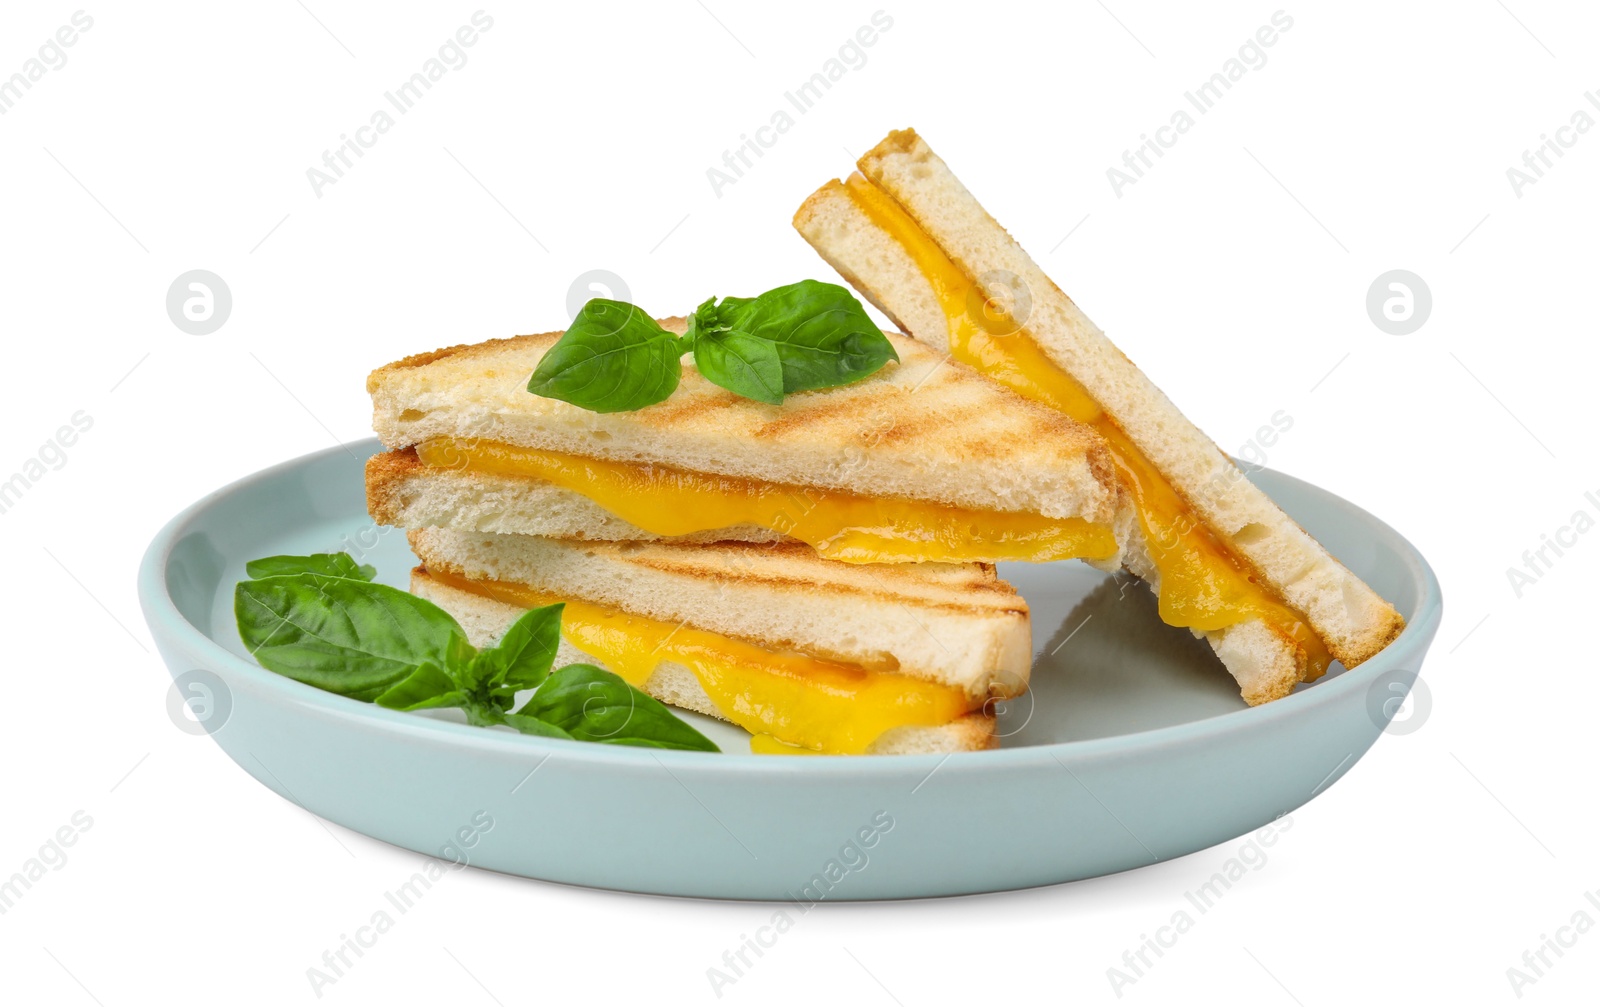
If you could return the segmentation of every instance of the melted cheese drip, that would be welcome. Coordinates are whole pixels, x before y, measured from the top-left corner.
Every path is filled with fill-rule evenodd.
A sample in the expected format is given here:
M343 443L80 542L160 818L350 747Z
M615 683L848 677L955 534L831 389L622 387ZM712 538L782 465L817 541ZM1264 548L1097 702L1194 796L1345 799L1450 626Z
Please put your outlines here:
M939 726L983 705L958 688L793 653L777 653L717 633L655 620L599 605L552 596L523 585L491 580L477 580L431 571L428 575L447 585L519 607L531 608L565 601L561 633L568 642L637 687L642 687L663 660L689 667L723 717L753 733L752 751L766 753L801 751L832 754L860 754L886 731L899 726Z
M1021 394L1051 406L1092 427L1105 438L1134 497L1148 547L1160 576L1159 605L1161 619L1171 625L1212 632L1257 618L1302 647L1307 663L1302 677L1308 681L1323 675L1331 659L1324 644L1302 617L1258 583L1250 566L1207 527L1135 444L1077 380L1049 359L1041 347L1014 324L986 325L970 310L973 303L993 309L959 268L902 208L858 173L845 182L848 194L876 225L905 249L931 286L947 319L950 351L954 358L992 377Z
M784 755L813 755L830 754L794 745L781 741L769 734L755 734L751 736L750 747L752 754Z
M1114 554L1116 546L1111 528L1077 518L1053 519L1022 512L988 512L900 499L869 498L648 465L584 458L490 441L442 438L417 445L418 458L428 465L536 478L584 495L611 513L654 535L674 536L744 525L758 525L807 543L828 559L854 563L925 561L959 562L1016 560L1040 562L1083 557L1097 560Z

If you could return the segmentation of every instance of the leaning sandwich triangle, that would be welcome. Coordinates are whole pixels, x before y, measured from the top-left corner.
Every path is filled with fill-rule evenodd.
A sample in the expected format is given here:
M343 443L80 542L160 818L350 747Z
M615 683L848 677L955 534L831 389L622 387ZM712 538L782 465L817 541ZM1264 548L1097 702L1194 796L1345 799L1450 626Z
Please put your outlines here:
M795 227L854 286L912 335L1032 400L1091 426L1106 440L1139 518L1125 541L1125 564L1157 590L1162 619L1206 637L1252 704L1280 698L1297 684L1320 676L1334 658L1352 667L1389 643L1404 625L1399 614L1282 512L1110 342L986 211L918 135L895 131L857 163L861 173L825 184L796 212Z

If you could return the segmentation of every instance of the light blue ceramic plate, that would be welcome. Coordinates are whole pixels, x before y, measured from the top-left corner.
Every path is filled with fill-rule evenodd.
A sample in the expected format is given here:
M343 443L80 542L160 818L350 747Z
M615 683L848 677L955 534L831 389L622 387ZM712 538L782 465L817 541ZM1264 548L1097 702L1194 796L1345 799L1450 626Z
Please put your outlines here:
M792 757L750 755L743 731L685 713L724 749L719 756L540 739L359 703L271 674L246 657L231 612L232 591L248 560L268 555L347 549L378 568L380 580L403 587L413 561L401 532L375 527L365 512L362 465L377 445L371 441L294 460L224 488L177 516L151 543L138 577L144 612L163 657L188 694L210 700L206 725L227 754L261 783L320 816L413 851L533 878L640 892L746 899L853 900L945 895L1020 888L1102 875L1193 852L1246 833L1297 807L1334 783L1372 745L1414 679L1441 618L1440 588L1424 558L1392 528L1330 493L1269 470L1251 478L1407 617L1409 627L1389 648L1352 672L1341 669L1277 702L1251 710L1204 644L1158 621L1150 592L1077 563L1002 568L1032 607L1036 661L1031 692L1002 712L1002 750L946 756Z

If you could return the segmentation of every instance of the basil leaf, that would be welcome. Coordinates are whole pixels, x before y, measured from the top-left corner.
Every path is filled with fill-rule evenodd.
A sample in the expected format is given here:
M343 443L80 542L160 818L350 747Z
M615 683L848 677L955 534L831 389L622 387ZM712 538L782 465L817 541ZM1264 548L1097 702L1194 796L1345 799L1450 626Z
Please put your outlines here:
M571 734L559 727L533 716L512 713L504 715L504 722L524 734L546 737L560 738L570 740L576 740Z
M869 376L890 361L899 359L891 343L869 317L858 300L841 285L806 280L770 290L753 299L725 298L716 312L720 324L773 343L782 363L784 393L841 386Z
M688 318L682 342L686 350L692 350L700 337L723 328L717 324L716 300L714 296L705 301Z
M782 403L785 391L783 364L775 344L738 330L720 330L699 337L694 345L695 363L701 374L715 384L744 397L775 405Z
M454 680L435 664L426 663L419 666L409 675L375 698L374 703L385 708L409 711L424 709L465 706L468 700L466 693L460 690Z
M677 388L681 372L682 343L636 307L625 302L596 298L586 303L565 333L541 359L529 381L528 391L602 413L634 410L663 401Z
M488 667L489 673L479 679L493 686L503 686L513 690L532 689L548 678L559 644L563 603L528 610L509 627L496 647L482 651L477 660Z
M371 701L409 677L424 663L452 669L464 666L472 651L456 621L432 603L395 588L358 580L302 574L239 582L235 592L235 613L242 641L263 667L301 682L356 699Z
M360 565L346 552L297 556L283 555L254 560L246 564L246 574L253 579L311 573L327 576L372 581L377 571L371 565Z
M711 741L672 714L667 707L610 672L591 665L573 663L551 674L515 716L531 716L560 728L579 740L688 750L720 751Z
M755 300L755 298L733 297L726 297L721 299L716 311L717 327L724 328L732 327L725 319L725 313L731 313L741 310Z

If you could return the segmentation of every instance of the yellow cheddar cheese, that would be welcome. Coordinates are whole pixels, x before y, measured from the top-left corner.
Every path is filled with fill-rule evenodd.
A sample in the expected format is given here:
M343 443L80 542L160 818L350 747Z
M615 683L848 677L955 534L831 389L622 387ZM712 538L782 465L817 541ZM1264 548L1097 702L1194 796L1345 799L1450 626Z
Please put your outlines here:
M800 751L834 754L861 754L886 731L899 726L942 726L983 705L958 688L795 653L778 653L717 633L661 621L586 602L559 598L523 585L491 580L477 580L430 570L431 578L452 587L520 607L532 608L564 601L561 633L568 642L637 687L642 687L660 663L670 660L691 670L722 716L754 734L752 751L766 753Z
M1078 518L1054 519L1022 512L990 512L902 499L882 499L675 469L664 466L600 460L482 440L439 438L417 445L418 458L427 465L536 478L581 494L616 516L654 535L675 536L742 525L758 525L812 545L824 558L853 563L925 561L957 562L1015 560L1040 562L1074 558L1104 559L1117 549L1111 528Z

